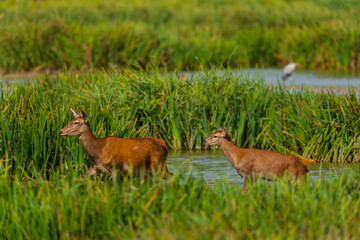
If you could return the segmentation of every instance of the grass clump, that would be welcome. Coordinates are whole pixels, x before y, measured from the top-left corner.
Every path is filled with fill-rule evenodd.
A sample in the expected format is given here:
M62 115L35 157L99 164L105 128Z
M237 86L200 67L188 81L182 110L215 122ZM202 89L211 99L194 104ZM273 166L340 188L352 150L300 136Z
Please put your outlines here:
M358 40L360 35L358 15L359 7L350 1L330 0L311 2L279 0L275 2L269 1L220 1L216 0L183 2L179 0L169 1L160 0L144 2L139 0L124 2L112 0L106 1L93 0L89 1L48 1L6 1L0 3L0 22L2 26L0 30L0 68L5 71L44 70L60 70L64 68L74 70L100 69L112 67L137 66L143 67L153 64L165 63L170 69L197 69L202 65L241 67L254 66L281 66L290 61L296 61L302 68L348 70L353 71L358 70L360 65L357 53L360 49Z

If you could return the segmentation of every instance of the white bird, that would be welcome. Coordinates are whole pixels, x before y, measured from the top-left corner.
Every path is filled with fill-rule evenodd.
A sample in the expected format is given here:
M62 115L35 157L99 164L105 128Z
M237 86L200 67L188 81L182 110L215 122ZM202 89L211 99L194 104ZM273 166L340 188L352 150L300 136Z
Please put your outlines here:
M296 68L297 64L293 62L292 62L288 64L284 67L283 72L282 78L284 82L288 77L290 77L292 75Z

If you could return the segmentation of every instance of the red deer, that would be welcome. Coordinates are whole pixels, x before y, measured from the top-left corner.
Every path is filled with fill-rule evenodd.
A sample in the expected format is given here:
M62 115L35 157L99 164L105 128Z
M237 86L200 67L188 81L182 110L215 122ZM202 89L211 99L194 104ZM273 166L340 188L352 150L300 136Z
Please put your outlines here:
M80 111L80 113L70 108L75 118L69 124L59 131L59 135L62 137L69 136L78 136L82 144L83 148L88 155L92 165L85 174L90 175L95 175L101 172L112 176L113 167L126 175L130 170L134 173L146 173L151 175L155 171L164 178L167 178L169 173L166 165L167 159L168 149L164 140L149 137L135 138L121 138L112 136L101 138L96 138L93 134L90 128L88 116L84 112Z
M307 165L316 161L309 159L303 159L299 157L287 154L277 153L271 151L258 149L249 149L238 147L232 142L227 133L226 127L222 128L216 126L218 130L203 142L207 145L214 145L219 146L224 153L226 157L244 180L243 188L246 188L246 181L250 180L254 177L261 177L265 179L270 180L276 176L282 176L287 171L290 176L295 177L297 182L303 177L307 175L309 171Z

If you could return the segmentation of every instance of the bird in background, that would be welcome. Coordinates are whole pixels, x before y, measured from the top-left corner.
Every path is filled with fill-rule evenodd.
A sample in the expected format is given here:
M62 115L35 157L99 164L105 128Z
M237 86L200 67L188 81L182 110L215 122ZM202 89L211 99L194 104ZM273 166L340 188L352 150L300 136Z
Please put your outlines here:
M288 64L284 67L283 72L282 78L283 80L284 81L292 75L296 68L297 64L293 62L292 62Z

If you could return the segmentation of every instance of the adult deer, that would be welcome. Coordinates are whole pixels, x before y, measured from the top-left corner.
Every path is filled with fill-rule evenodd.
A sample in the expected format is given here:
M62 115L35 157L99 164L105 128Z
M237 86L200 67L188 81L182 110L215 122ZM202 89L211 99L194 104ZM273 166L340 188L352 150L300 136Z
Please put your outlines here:
M244 180L243 188L246 188L246 181L255 177L261 177L265 179L270 180L276 176L282 176L286 171L298 181L303 177L307 175L309 171L307 165L316 161L309 159L302 159L299 157L287 154L277 153L271 151L258 149L247 149L236 146L229 137L227 133L226 127L222 128L216 126L218 130L203 142L207 145L214 145L219 146L224 153L226 157Z
M58 132L61 137L70 136L79 136L79 140L81 141L83 148L88 155L92 165L88 170L86 174L91 175L99 174L101 172L110 175L112 175L113 168L125 174L131 171L135 173L151 174L155 171L164 178L167 178L169 174L166 164L168 151L165 141L158 139L149 137L135 138L121 138L112 136L101 138L96 138L90 129L88 116L83 111L77 112L70 107L75 119Z

